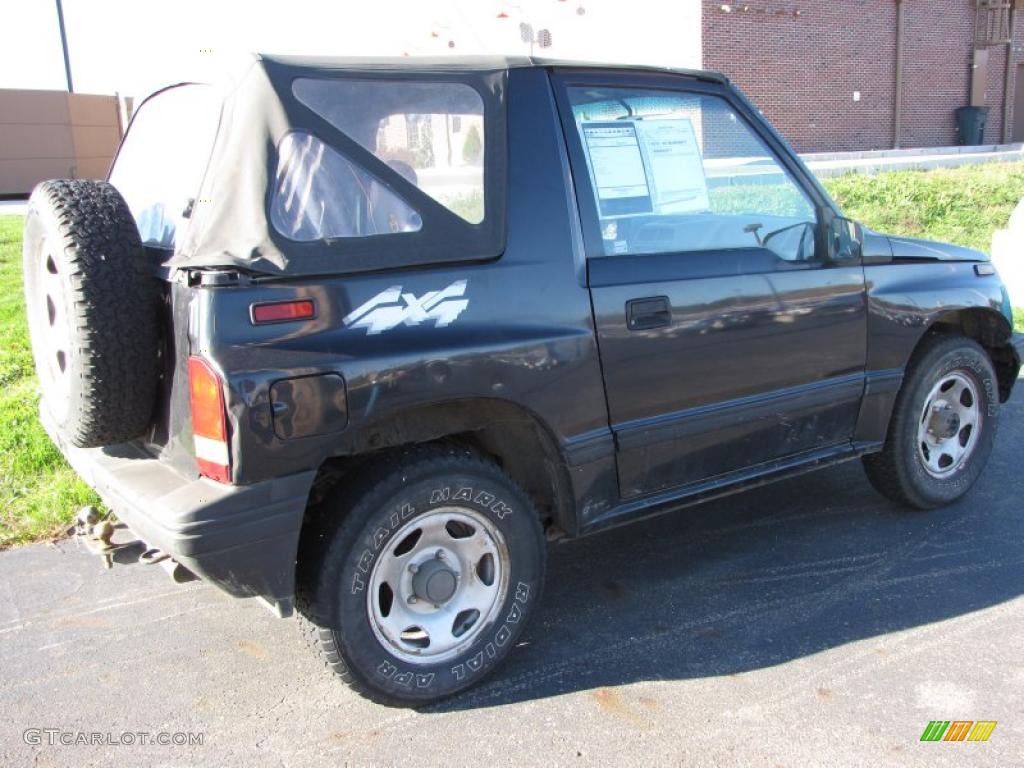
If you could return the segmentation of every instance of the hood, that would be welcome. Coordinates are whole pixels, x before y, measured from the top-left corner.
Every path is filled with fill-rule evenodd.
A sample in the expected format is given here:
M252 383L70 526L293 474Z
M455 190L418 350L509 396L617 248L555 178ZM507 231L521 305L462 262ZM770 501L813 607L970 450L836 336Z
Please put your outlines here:
M892 251L893 259L971 262L989 261L989 256L981 251L957 245L915 238L888 236Z

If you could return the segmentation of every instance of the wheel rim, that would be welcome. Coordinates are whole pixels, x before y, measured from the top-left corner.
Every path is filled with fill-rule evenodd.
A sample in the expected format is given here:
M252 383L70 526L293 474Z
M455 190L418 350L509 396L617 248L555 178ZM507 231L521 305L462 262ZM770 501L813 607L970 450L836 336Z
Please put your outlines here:
M37 327L40 331L37 355L40 383L47 406L56 419L63 420L69 407L70 371L72 360L71 334L66 302L66 295L60 261L52 251L47 241L43 241L40 249L39 290L37 305Z
M509 555L503 536L491 520L475 510L459 507L443 507L420 516L399 530L379 557L372 570L367 598L370 622L379 641L396 656L412 664L435 664L462 653L493 620L506 598L509 573Z
M927 398L919 421L917 434L918 456L926 472L937 478L949 477L960 469L974 452L982 427L982 416L978 387L972 378L965 372L955 371L942 376L932 388Z

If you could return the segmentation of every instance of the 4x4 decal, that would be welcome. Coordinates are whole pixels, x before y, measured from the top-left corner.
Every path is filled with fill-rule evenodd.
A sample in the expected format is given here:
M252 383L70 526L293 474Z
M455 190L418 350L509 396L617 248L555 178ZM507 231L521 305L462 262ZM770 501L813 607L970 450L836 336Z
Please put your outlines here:
M418 298L414 293L404 293L401 286L393 286L381 292L345 316L343 324L352 328L365 328L368 335L374 335L394 328L401 324L413 326L432 319L437 327L443 327L451 324L468 306L469 300L461 297L466 294L467 280L459 280L440 290L429 292Z

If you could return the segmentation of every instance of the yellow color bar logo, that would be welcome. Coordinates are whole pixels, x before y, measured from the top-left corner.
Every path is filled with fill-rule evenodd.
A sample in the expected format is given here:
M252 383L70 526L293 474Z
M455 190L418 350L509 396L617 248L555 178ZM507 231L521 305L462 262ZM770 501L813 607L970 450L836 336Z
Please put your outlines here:
M930 721L919 741L987 741L997 724L997 721Z

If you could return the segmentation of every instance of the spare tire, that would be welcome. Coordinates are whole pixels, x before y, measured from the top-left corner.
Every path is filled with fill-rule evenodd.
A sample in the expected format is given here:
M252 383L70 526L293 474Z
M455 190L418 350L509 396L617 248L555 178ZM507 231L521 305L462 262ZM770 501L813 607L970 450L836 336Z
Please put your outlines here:
M124 442L143 434L150 424L159 380L159 292L157 278L147 260L130 210L118 191L107 182L85 180L55 180L37 185L29 201L23 245L24 287L32 348L42 392L42 406L65 439L77 447L96 447Z

